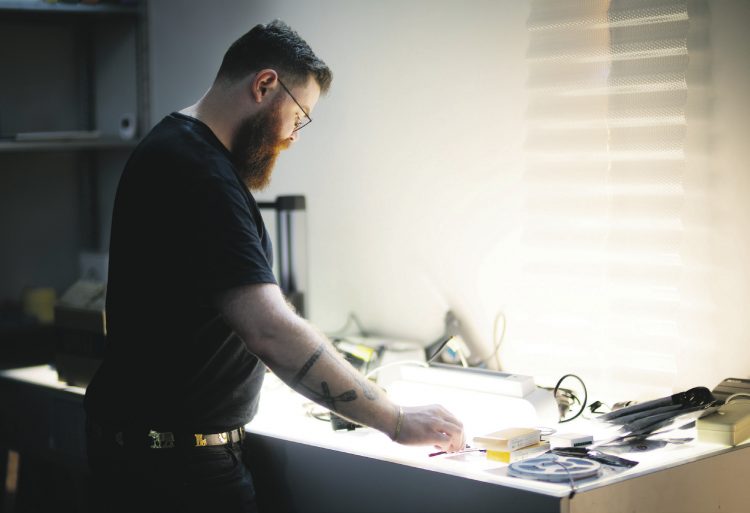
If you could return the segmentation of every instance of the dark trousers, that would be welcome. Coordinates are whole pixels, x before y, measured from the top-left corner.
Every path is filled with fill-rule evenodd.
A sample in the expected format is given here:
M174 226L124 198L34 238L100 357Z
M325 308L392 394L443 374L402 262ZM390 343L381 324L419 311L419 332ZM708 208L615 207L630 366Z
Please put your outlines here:
M217 446L152 449L143 444L118 444L112 431L105 430L91 422L87 422L87 437L88 459L92 475L92 495L91 500L93 512L142 513L150 512L167 513L175 512L186 513L258 513L252 477L242 458L242 448L240 443Z

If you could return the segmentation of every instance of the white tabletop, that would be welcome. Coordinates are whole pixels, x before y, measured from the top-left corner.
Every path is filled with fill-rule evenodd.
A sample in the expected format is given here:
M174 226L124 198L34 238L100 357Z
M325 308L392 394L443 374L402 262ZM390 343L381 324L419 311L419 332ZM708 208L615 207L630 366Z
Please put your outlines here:
M264 385L257 417L246 426L249 432L323 448L477 480L545 494L558 497L565 497L570 493L569 483L560 484L515 478L507 475L507 464L487 459L485 454L477 452L429 457L436 449L429 447L409 447L396 444L383 434L370 428L359 428L353 431L333 431L329 422L324 422L307 415L311 402L293 391L272 374L268 374ZM646 452L619 454L619 456L640 462L636 467L619 472L613 472L605 467L599 478L576 481L576 491L581 492L733 450L731 447L694 441L683 444L668 444L666 447ZM601 428L599 423L583 420L578 422L556 426L559 432L593 432ZM696 432L692 430L680 430L680 437L694 437ZM471 433L469 425L464 421L467 428L468 440L477 433ZM321 411L320 407L315 406L316 411Z

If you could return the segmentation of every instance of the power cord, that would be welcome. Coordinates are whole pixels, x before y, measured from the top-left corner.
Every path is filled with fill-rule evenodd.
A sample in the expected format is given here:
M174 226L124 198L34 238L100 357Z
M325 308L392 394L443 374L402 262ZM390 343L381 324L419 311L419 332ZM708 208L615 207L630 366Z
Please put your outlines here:
M591 416L583 415L584 418L588 420L594 420L596 415L601 415L612 411L612 407L598 400L591 403L588 407L589 412L595 416ZM601 411L601 408L606 408L606 411Z
M489 355L478 363L478 365L486 365L488 361L494 358L497 365L497 370L502 370L499 355L499 351L506 333L506 318L503 312L501 311L497 313L493 322L493 336L492 340L494 341L493 349ZM502 329L498 337L498 325L501 319L502 321Z
M725 404L729 403L733 400L740 397L743 398L750 399L750 393L739 392L731 395L725 400Z
M321 407L315 403L308 403L305 407L305 412L307 416L314 418L321 421L329 422L331 421L330 412L329 410L325 410Z
M362 426L351 421L329 410L324 409L315 403L310 403L305 406L306 414L308 416L323 422L329 423L334 431L344 430L351 431Z
M567 499L572 499L575 495L577 490L575 484L575 482L570 470L560 458L560 456L552 452L548 452L538 458L539 463L546 465L549 463L558 465L565 470L570 488L570 492ZM534 479L544 481L549 481L540 476L530 475L523 473L517 474L509 473L509 475L523 479ZM525 461L532 463L537 459L533 458ZM513 470L513 463L511 463L511 473Z
M578 412L573 417L566 419L560 418L559 423L569 422L579 417L585 409L588 399L587 389L582 379L578 376L574 374L566 374L559 379L553 390L553 395L557 401L557 399L561 384L568 378L573 378L579 381L583 389L584 394L584 398L582 402L579 401L576 395L569 391L568 391L572 396L576 402L580 402L581 406Z
M551 461L560 466L566 471L568 478L570 486L570 492L568 496L569 500L573 498L576 493L576 489L574 480L571 474L569 469L562 462L558 460L557 456Z

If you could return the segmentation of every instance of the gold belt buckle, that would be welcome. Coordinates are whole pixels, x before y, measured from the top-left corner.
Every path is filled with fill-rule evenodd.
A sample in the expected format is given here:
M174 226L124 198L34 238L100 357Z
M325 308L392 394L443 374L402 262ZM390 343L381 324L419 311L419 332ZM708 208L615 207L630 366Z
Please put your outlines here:
M203 446L207 446L207 441L204 436L203 434L194 434L196 440L195 442L195 446L199 447Z

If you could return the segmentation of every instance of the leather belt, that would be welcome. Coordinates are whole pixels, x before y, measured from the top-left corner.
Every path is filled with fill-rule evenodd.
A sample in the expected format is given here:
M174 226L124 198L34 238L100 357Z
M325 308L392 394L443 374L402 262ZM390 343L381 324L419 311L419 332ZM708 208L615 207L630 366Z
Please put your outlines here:
M241 442L245 436L245 429L242 427L225 432L207 434L195 433L189 434L169 432L158 432L154 430L150 430L147 435L145 440L145 444L148 448L155 449L166 449L178 447L195 447L218 446ZM121 446L127 444L128 446L142 438L133 436L129 433L118 432L114 434L116 442Z

